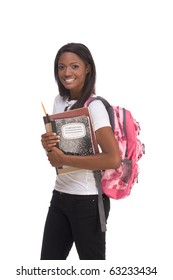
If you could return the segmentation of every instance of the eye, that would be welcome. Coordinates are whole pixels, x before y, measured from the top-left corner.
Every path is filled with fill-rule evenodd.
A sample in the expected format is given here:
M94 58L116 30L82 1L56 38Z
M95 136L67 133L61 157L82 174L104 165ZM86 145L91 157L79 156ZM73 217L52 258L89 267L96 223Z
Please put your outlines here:
M63 71L64 70L64 66L62 65L58 65L58 71Z
M77 64L73 64L72 66L72 70L73 69L75 70L79 68L79 65Z

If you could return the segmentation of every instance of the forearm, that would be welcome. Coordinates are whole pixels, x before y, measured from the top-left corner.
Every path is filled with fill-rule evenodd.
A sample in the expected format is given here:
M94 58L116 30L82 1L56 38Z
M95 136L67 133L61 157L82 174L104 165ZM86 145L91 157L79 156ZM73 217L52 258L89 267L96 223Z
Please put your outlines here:
M111 128L107 127L109 128L102 128L98 130L96 134L97 138L97 141L101 148L102 152L94 155L84 156L67 155L62 152L61 150L55 147L51 147L51 152L48 153L48 158L52 166L56 167L64 165L91 170L117 169L120 165L121 161L120 154L117 141L116 141L114 136L113 135Z
M87 156L79 156L67 155L63 155L62 159L63 165L66 165L84 169L93 170L94 170L115 169L119 167L120 164L119 157L116 158L116 156L110 156L109 154L103 153L99 153L99 154Z

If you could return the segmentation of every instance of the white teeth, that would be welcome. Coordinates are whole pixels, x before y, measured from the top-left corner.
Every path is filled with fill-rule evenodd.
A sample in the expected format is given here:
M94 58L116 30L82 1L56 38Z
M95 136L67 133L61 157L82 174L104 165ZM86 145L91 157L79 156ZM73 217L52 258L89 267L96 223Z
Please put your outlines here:
M70 83L74 81L76 79L66 79L64 80L66 83Z

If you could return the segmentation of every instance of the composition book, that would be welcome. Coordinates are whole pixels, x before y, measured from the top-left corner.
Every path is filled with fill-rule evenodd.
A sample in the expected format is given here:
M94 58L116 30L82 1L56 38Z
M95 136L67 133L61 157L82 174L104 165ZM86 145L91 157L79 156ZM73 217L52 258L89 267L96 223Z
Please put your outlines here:
M91 121L88 108L84 107L82 108L76 109L52 115L48 115L44 117L44 121L47 131L52 131L57 133L60 137L60 141L57 145L58 148L62 150L65 154L74 155L85 156L94 154L98 152L98 146L96 141L95 134L93 130ZM68 166L62 166L56 168L57 174L72 172L77 171L82 169L80 168L76 168Z

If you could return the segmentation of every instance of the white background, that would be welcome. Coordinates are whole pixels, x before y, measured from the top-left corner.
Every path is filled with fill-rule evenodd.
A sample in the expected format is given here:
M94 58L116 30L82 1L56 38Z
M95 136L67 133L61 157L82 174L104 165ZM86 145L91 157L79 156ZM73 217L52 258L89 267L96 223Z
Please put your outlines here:
M171 279L172 253L173 248L172 235L172 194L173 182L172 178L173 170L172 164L173 152L172 143L173 139L172 126L172 103L171 96L173 92L173 10L171 6L171 1L138 0L106 1L83 1L77 0L55 1L51 0L19 1L0 1L0 104L1 136L0 140L1 150L1 188L0 203L1 227L0 236L1 274L3 279L24 279L28 276L15 276L15 269L22 267L30 268L39 266L43 268L59 266L68 267L72 264L77 267L90 267L110 270L112 266L156 266L158 271L157 276L130 276L118 277L125 279ZM97 69L97 94L106 98L113 104L124 106L130 110L141 125L141 140L146 144L146 155L140 160L140 168L139 183L135 185L130 196L122 201L111 201L111 213L108 221L107 242L107 260L103 262L91 262L80 261L74 248L66 262L39 262L43 228L55 179L55 171L49 164L40 143L41 135L44 131L42 116L41 100L43 101L48 113L52 112L53 101L58 92L53 73L53 64L56 53L60 47L69 42L80 42L86 44L93 54ZM93 276L93 279L113 279L119 276L111 276L107 273L102 277ZM66 279L79 279L75 276L65 276ZM45 276L41 279L56 279L56 277ZM29 276L37 280L39 276Z

